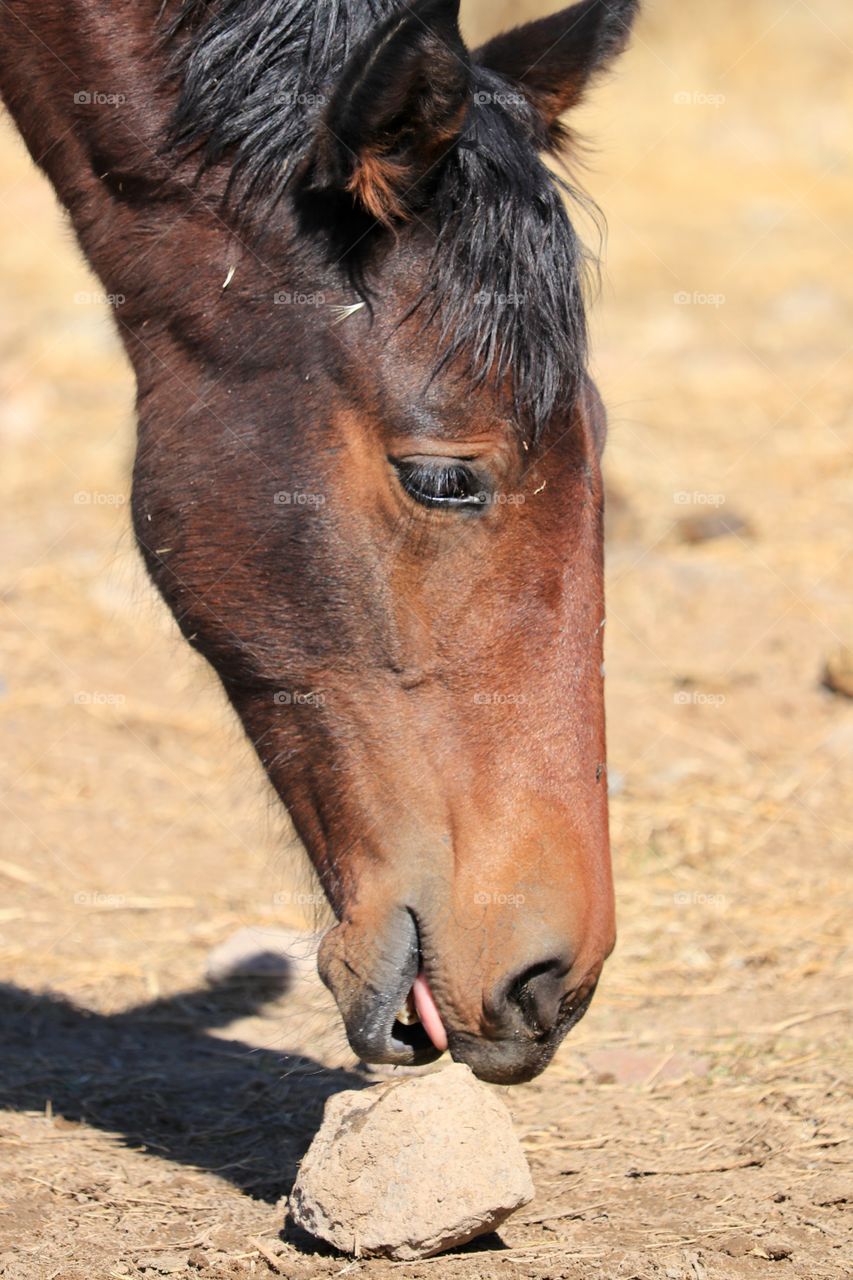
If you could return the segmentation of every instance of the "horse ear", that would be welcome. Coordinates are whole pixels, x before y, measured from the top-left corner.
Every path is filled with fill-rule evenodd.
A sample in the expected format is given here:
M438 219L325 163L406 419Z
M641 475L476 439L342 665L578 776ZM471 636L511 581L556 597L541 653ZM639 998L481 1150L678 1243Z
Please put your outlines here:
M580 101L592 76L607 68L613 59L625 49L641 0L583 0L553 15L517 28L492 40L474 54L475 61L520 87L544 118L555 146L564 139L558 118Z
M418 190L459 138L466 122L471 96L470 58L459 29L460 0L415 0L378 27L350 57L326 107L311 154L309 185L316 188L350 192L369 214L386 224L406 217L418 199Z

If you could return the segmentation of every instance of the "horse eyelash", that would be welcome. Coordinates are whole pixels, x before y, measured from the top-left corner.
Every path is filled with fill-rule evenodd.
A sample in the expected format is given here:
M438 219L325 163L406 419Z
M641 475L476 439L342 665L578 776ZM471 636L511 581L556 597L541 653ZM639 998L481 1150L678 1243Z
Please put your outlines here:
M486 502L485 488L478 489L479 480L471 468L461 463L438 467L423 463L397 463L396 467L402 486L414 500L429 503L456 503L473 508Z

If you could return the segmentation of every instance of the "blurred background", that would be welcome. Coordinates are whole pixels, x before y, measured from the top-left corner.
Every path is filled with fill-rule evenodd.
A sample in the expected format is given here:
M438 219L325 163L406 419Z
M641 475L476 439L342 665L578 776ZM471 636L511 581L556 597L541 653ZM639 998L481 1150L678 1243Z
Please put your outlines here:
M567 1043L547 1079L511 1094L547 1209L564 1181L589 1210L575 1222L572 1247L607 1275L759 1276L774 1247L807 1280L844 1274L833 1178L838 1178L848 992L853 662L850 569L853 354L853 10L845 0L727 0L701 5L657 1L648 5L631 50L573 120L585 143L582 183L608 219L601 288L593 308L593 367L611 414L608 665L614 848L621 936L592 1012ZM34 992L57 991L94 1017L169 999L202 983L210 949L243 927L312 926L315 894L286 828L212 678L188 650L145 582L129 535L128 488L133 449L133 385L99 283L88 274L53 197L6 121L0 141L0 980ZM292 1018L283 1004L230 1023L219 1035L351 1067L332 1015L311 998ZM7 1079L8 1133L28 1149L35 1180L74 1183L68 1167L35 1150L42 1121ZM462 9L472 41L558 5L467 0ZM190 1191L245 1232L248 1220L237 1191L206 1172ZM91 1167L124 1186L105 1137L76 1147L74 1169ZM145 1267L133 1224L110 1227L97 1248ZM47 1224L37 1266L60 1252L65 1208L42 1190ZM623 1173L663 1164L683 1175L644 1195ZM526 1239L560 1239L564 1224L514 1227ZM159 1228L188 1236L185 1214ZM571 1121L553 1085L571 1087ZM698 1247L707 1271L683 1269Z

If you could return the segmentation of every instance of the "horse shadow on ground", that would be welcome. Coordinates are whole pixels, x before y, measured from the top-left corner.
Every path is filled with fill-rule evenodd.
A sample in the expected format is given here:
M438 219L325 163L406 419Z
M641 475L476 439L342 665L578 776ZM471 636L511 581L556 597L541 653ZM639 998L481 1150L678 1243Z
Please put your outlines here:
M155 1156L213 1172L253 1197L273 1203L290 1191L300 1161L319 1126L326 1100L340 1090L364 1087L369 1081L351 1071L329 1068L305 1055L259 1049L243 1042L212 1037L205 1032L256 1014L289 991L292 976L285 970L262 977L237 978L105 1016L83 1009L58 994L37 993L0 983L0 1108L42 1112L49 1104L56 1115L119 1135L128 1145Z

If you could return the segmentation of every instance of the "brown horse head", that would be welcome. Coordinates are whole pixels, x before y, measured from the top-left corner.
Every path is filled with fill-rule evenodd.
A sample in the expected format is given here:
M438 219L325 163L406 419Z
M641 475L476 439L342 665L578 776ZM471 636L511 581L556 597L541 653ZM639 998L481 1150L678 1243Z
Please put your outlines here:
M540 157L562 143L561 116L626 43L638 0L588 0L469 52L458 30L458 0L185 0L167 35L169 69L138 115L107 128L84 103L77 117L111 220L73 191L80 238L111 290L127 298L119 322L139 380L140 442L133 495L136 532L150 571L188 639L215 667L305 845L338 919L321 946L320 971L337 998L353 1048L368 1062L423 1063L446 1048L485 1079L512 1083L537 1074L587 1006L614 939L603 712L602 407L585 371L583 259L558 183ZM112 51L132 61L146 37L138 9Z

